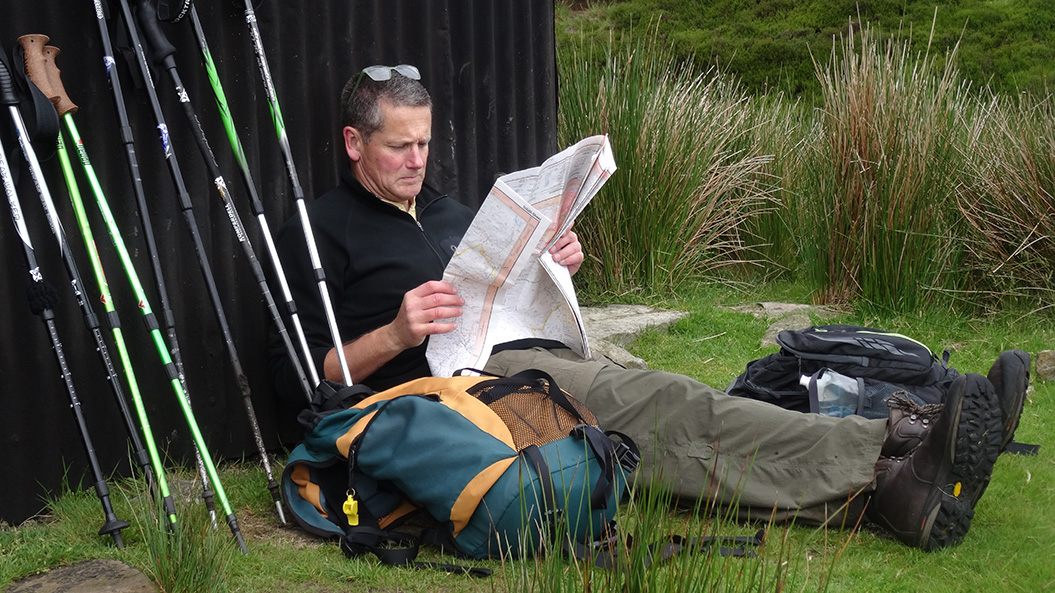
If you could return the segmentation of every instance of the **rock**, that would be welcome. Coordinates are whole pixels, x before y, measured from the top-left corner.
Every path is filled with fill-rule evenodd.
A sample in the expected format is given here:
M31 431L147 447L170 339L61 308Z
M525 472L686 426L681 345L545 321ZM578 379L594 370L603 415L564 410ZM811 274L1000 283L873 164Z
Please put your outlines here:
M592 354L596 356L604 356L627 368L647 369L647 363L626 350L622 347L648 327L664 328L688 314L682 311L662 310L642 305L609 305L601 308L582 308L581 313L589 341Z
M661 310L642 305L609 305L601 308L583 308L581 312L586 330L591 343L596 340L606 340L617 345L624 345L646 328L651 327L663 328L687 315L684 311Z
M604 356L626 368L648 369L647 363L642 359L633 355L622 347L604 339L594 339L590 338L590 345L591 353L595 356Z
M1036 376L1045 380L1051 380L1055 379L1055 351L1049 350L1042 350L1037 353L1035 365Z
M785 330L791 330L804 329L814 325L809 315L803 312L790 314L781 318L769 326L760 343L762 347L777 346L776 337L779 332Z
M30 577L14 583L6 589L5 593L158 593L153 584L144 574L123 562L109 559L95 559L72 565L55 568L46 573Z
M813 315L821 319L830 318L836 311L828 307L793 303L771 302L760 302L733 307L732 310L753 315L754 317L775 320L795 314Z

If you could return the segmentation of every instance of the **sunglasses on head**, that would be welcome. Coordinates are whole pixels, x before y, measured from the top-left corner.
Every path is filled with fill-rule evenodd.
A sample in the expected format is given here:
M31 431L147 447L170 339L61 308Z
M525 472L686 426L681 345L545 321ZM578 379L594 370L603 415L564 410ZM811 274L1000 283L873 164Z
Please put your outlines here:
M420 71L415 66L406 64L401 64L396 66L374 65L362 69L357 77L352 93L349 96L349 101L353 99L363 75L367 75L373 80L378 82L390 80L392 76L392 72L396 72L405 77L415 80L421 80Z

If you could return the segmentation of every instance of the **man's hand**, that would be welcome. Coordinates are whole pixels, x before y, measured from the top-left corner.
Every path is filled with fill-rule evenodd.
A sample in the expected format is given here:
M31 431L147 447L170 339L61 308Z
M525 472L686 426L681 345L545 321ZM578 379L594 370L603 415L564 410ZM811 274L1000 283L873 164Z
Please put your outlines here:
M401 350L420 345L428 335L451 332L455 329L456 323L452 321L438 322L438 320L453 319L461 316L464 299L457 295L455 287L449 283L441 281L429 281L406 293L396 318L391 325L392 334Z
M570 228L556 241L549 251L555 263L566 266L572 276L577 272L584 260L584 253L576 234Z
M431 281L423 284L405 294L396 318L392 322L347 343L343 347L349 367L355 381L363 380L404 350L421 345L428 335L450 332L457 326L453 321L435 323L442 319L453 319L461 316L464 299L458 296L453 285L440 281ZM342 381L342 375L336 351L331 349L326 355L323 368L325 378L335 381Z

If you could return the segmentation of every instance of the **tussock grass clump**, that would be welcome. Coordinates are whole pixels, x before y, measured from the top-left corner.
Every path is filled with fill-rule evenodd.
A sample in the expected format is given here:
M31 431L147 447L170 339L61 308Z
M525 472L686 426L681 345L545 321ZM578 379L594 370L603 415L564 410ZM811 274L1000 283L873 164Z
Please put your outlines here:
M1048 96L1039 101L1028 95L1011 98L994 96L978 105L967 124L969 133L964 149L964 159L969 171L960 195L959 210L975 234L973 240L967 243L972 300L987 302L992 308L1009 301L1050 302L1055 288L1055 219L1051 215L1055 205L1055 98Z
M149 552L145 555L130 555L128 560L150 578L161 593L224 593L230 590L227 570L237 549L230 537L213 523L204 505L191 500L184 500L177 504L178 523L172 528L165 517L160 500L154 501L141 482L134 482L133 492L137 495L130 503L134 512L133 523L140 532ZM149 506L156 506L151 513Z
M713 71L703 75L693 74L692 69L675 61L655 34L626 50L610 50L602 59L589 46L560 53L560 113L559 142L564 146L591 134L608 133L619 169L580 218L577 227L591 256L576 279L592 295L622 295L640 292L668 293L719 267L735 262L746 246L741 235L745 220L770 199L771 187L764 183L764 166L772 159L754 150L751 136L753 125L748 98L734 81Z
M933 289L958 290L962 276L955 273L962 250L955 193L964 169L957 145L959 118L967 102L964 88L958 84L952 57L938 70L933 56L910 54L907 43L893 37L883 44L868 26L843 37L840 54L833 50L828 65L816 64L823 91L819 143L809 145L807 169L800 192L799 248L806 278L816 288L819 302L851 302L893 310L912 310L934 304Z

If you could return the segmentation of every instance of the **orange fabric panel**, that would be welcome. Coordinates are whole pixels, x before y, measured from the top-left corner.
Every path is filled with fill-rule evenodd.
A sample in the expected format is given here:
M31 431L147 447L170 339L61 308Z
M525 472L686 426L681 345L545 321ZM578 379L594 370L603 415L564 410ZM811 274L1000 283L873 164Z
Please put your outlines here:
M462 491L452 507L451 512L451 520L454 527L453 533L456 537L469 521L483 497L508 468L516 461L517 457L513 456L496 462L476 475Z
M418 509L418 507L413 504L408 500L405 499L397 508L387 515L378 519L378 524L380 528L384 529L386 528L395 521Z
M320 489L318 485L310 481L309 469L306 465L298 464L295 467L291 475L292 479L298 486L298 492L303 499L309 501L320 513L324 518L328 518L328 515L322 506L320 495Z
M465 393L465 390L490 377L459 377L446 378L442 377L426 377L414 380L378 393L363 400L352 408L357 409L364 409L377 402L391 400L407 394L435 394L440 396L441 403L458 412L486 432L508 445L511 449L516 450L515 443L508 427L491 409L474 397ZM351 442L362 430L368 420L368 416L356 423L350 431L338 439L337 444L339 450L346 456Z
M362 433L367 424L377 412L375 411L361 417L346 433L342 435L336 440L335 445L342 455L347 459L349 454L350 446L353 440Z

